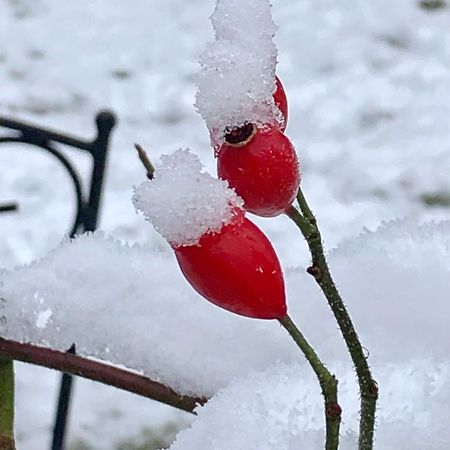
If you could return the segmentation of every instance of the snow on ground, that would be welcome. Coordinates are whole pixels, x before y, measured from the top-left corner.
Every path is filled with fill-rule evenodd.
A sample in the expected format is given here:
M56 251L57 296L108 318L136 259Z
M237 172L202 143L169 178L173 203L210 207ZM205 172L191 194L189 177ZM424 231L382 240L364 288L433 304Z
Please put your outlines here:
M280 364L265 371L251 374L246 378L238 380L227 389L222 391L199 411L199 416L190 429L185 430L179 434L170 450L204 450L208 449L223 450L245 450L251 448L266 450L320 450L324 448L323 405L317 382L305 367ZM429 449L446 450L449 442L447 422L440 413L442 399L448 400L448 383L450 375L447 365L438 367L435 375L430 377L428 364L418 361L407 364L386 365L377 369L377 378L383 387L378 409L376 448L387 450ZM357 446L357 431L351 424L356 423L359 411L359 399L357 393L357 385L353 372L344 372L340 379L339 390L341 397L346 399L345 417L341 429L340 450L354 450Z
M328 249L366 227L373 229L383 220L406 216L418 221L435 217L448 218L450 153L448 118L450 33L448 9L432 12L419 9L415 0L353 2L349 1L273 0L274 19L279 28L276 40L279 50L278 72L290 99L290 116L287 133L293 140L301 157L304 189L319 218ZM213 35L208 18L214 8L213 0L193 0L188 6L180 0L152 1L136 0L131 7L119 0L72 3L43 0L1 1L0 5L0 112L83 136L94 135L93 115L100 107L111 107L121 120L114 134L100 227L119 238L162 246L164 241L132 210L131 187L142 179L143 172L131 146L140 141L154 156L183 147L195 148L209 172L214 173L214 163L205 126L193 107L198 56ZM50 159L15 146L3 146L0 156L0 167L7 167L0 180L0 201L20 200L21 214L0 216L0 266L8 268L39 256L57 243L69 224L72 207L71 189L62 183L66 175ZM19 373L18 428L23 449L43 448L48 439L55 389L48 371L21 366ZM148 425L148 418L134 412L137 407L154 408L128 395L111 394L92 383L79 382L72 419L73 440L84 430L83 410L92 411L93 424L103 424L103 413L119 403L137 424ZM270 236L285 268L307 263L307 252L295 229L285 218L256 220ZM116 434L104 432L102 442L87 433L87 442L95 448L112 447ZM88 160L77 155L78 161L86 171ZM32 390L27 380L39 381L39 387Z

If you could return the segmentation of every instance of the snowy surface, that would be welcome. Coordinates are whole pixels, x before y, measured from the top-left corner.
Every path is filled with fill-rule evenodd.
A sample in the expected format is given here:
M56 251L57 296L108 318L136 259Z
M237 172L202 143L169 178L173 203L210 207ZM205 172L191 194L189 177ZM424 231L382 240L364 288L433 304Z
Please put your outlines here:
M204 234L219 232L222 227L228 224L235 218L236 210L243 207L243 200L235 193L234 189L230 189L227 182L213 177L209 174L202 171L203 167L197 155L188 150L179 150L169 155L162 155L160 163L155 165L154 179L145 181L134 189L133 201L137 210L142 211L155 228L172 246L176 247L196 244Z
M263 372L253 373L246 378L237 381L227 389L223 390L206 405L198 410L199 415L191 427L179 434L170 450L246 450L250 448L265 450L320 450L324 448L323 413L323 402L317 382L305 367L279 364ZM418 450L422 449L447 450L450 438L447 418L441 414L442 405L450 400L448 388L450 373L449 364L433 364L430 372L430 362L412 360L406 364L384 365L377 367L377 379L382 387L378 410L375 448L385 450ZM357 429L355 425L359 412L359 400L354 372L344 371L339 384L340 399L345 399L344 419L341 428L340 450L354 450L357 446Z
M0 279L1 313L5 318L0 326L0 334L9 338L64 349L76 342L79 353L123 364L167 384L182 393L211 396L223 389L210 406L206 406L190 432L186 430L174 448L248 448L262 441L261 448L284 450L294 449L298 438L309 449L321 448L320 432L323 414L317 380L308 375L307 366L288 336L276 321L267 322L242 318L210 305L186 286L170 251L138 246L129 247L95 232L64 244L36 263L4 273ZM450 441L450 434L439 412L443 393L450 377L450 339L448 293L450 286L450 221L418 227L410 222L393 221L374 232L367 232L330 253L330 264L369 354L372 367L382 392L377 433L381 448L394 448L406 422L414 421L408 448L423 448L417 443L429 441L437 449L441 440ZM358 397L351 366L330 312L314 282L302 268L291 268L287 274L288 308L324 360L340 380L345 434L354 435L357 429ZM266 424L262 435L256 422L251 426L253 414ZM208 441L202 441L202 431L210 428ZM234 445L229 442L229 429L235 430ZM253 370L268 370L268 374L248 374ZM239 404L239 414L230 406L233 402ZM216 416L221 409L223 421L218 424ZM273 369L280 362L291 366ZM241 427L244 419L249 422L249 427ZM414 409L421 404L421 415ZM96 333L86 333L86 329L95 329Z
M277 71L289 96L290 117L287 131L298 149L303 166L303 188L320 221L327 249L367 227L372 230L384 220L409 216L412 223L434 218L450 218L450 130L448 126L450 87L450 46L449 9L431 12L418 8L416 0L369 0L361 4L353 1L274 0L272 9L278 29L275 39L279 50ZM183 0L150 1L136 0L131 8L121 0L60 3L54 0L0 1L0 40L5 44L0 51L0 112L85 137L94 135L93 116L100 107L110 107L119 115L119 124L114 132L100 226L117 238L164 248L163 239L136 214L130 200L133 186L142 181L142 168L132 144L138 141L148 149L152 159L181 147L195 148L210 174L215 170L208 132L194 108L199 55L214 38L208 18L214 9L214 0L192 0L187 8ZM19 200L21 213L0 215L0 267L8 268L37 258L56 245L68 229L73 211L73 194L64 172L54 161L31 148L4 145L0 153L0 202ZM86 445L96 449L117 449L128 429L131 437L159 416L161 423L174 417L173 410L156 409L150 402L91 383L79 381L76 386L75 409L71 417L70 442L82 436ZM17 426L21 450L47 447L56 391L56 377L51 371L20 365L18 373L18 403ZM308 263L307 251L296 230L284 216L272 220L253 218L270 237L285 268ZM416 324L432 332L435 320L445 321L428 310ZM403 282L418 285L427 303L433 285L412 276ZM306 314L297 316L311 338L318 327ZM83 173L88 171L88 161L76 152L66 150L79 164ZM371 339L371 358L375 358L374 340L383 337L381 324L378 336L373 329L364 339ZM114 420L104 419L120 404L122 416ZM445 345L429 334L426 339L442 351ZM390 328L407 326L398 313ZM365 322L360 323L364 310L357 316L358 328L363 329ZM291 308L297 297L290 294Z
M277 60L277 49L274 42L276 27L273 21L270 0L249 0L245 2L238 0L218 0L211 20L214 30L215 38L202 53L200 59L202 69L198 77L198 90L196 98L196 107L204 119L211 134L213 144L218 145L223 139L225 129L238 127L250 122L262 126L275 123L282 120L281 114L274 102L273 95L276 88L275 75Z

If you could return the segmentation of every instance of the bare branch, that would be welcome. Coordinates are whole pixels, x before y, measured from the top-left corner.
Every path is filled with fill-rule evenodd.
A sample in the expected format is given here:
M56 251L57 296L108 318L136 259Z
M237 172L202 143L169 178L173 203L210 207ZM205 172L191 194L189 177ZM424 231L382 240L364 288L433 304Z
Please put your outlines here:
M92 380L143 396L185 411L192 413L196 406L205 404L208 399L200 397L193 397L179 394L167 386L134 372L116 367L105 362L93 360L76 355L27 343L21 343L0 338L0 358L8 358L45 367Z

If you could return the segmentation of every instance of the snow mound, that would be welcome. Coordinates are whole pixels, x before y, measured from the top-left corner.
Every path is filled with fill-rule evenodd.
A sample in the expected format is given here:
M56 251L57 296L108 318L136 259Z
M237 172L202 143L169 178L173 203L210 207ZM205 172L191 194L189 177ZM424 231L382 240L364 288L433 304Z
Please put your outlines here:
M175 247L197 244L203 234L217 232L225 225L231 222L235 216L236 208L242 208L243 200L229 187L226 181L216 179L207 173L202 173L203 167L198 157L188 150L179 150L170 155L162 155L160 164L156 164L154 178L146 181L135 187L133 201L137 209L143 212L146 218L154 225L155 229Z
M299 365L277 364L263 372L253 373L222 390L203 407L197 409L198 416L190 428L179 433L170 450L245 450L249 449L270 450L320 450L324 448L324 420L323 403L318 383L306 368ZM376 448L386 450L420 450L424 449L447 450L450 437L447 419L442 413L442 405L450 401L448 386L450 379L450 369L448 365L430 366L429 361L414 360L404 364L378 367L377 374L381 387L376 430ZM340 450L353 450L357 447L359 400L354 373L347 370L340 379L339 388L340 398L346 400L341 428Z
M450 221L431 223L420 225L408 220L397 220L385 224L374 232L365 232L355 239L346 241L330 254L330 264L342 295L348 304L354 320L373 361L395 362L400 361L407 362L409 358L420 357L448 358L450 354L450 331L449 327L450 307L449 299L450 285Z

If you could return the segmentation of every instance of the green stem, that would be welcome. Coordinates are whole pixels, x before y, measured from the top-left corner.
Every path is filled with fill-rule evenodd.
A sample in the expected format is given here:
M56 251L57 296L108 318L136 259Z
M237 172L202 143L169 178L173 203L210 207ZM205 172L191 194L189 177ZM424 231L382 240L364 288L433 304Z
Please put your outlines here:
M14 433L14 369L12 360L0 359L0 450L15 450Z
M346 344L355 368L358 380L361 398L360 424L358 450L372 450L375 421L376 404L378 396L378 386L373 378L362 346L349 314L333 280L328 267L323 248L321 235L315 218L300 188L297 197L301 212L292 206L285 212L299 227L307 242L312 256L312 264L308 269L308 273L312 275L320 287L330 306L338 324Z
M326 441L325 450L337 450L339 443L339 433L341 417L341 408L338 403L338 396L337 387L338 383L334 375L330 373L306 339L302 333L297 327L288 315L278 321L288 332L301 350L311 366L319 381L324 399L325 408L326 430Z

